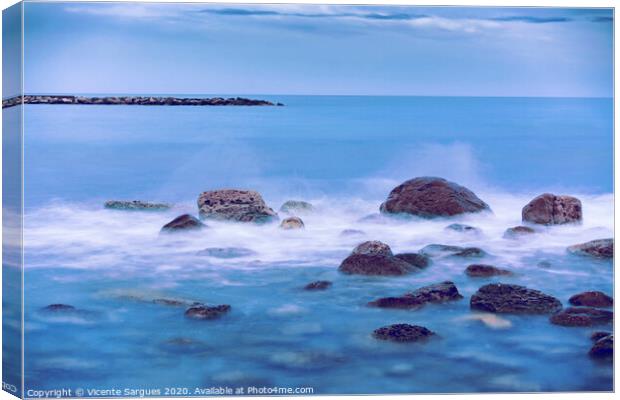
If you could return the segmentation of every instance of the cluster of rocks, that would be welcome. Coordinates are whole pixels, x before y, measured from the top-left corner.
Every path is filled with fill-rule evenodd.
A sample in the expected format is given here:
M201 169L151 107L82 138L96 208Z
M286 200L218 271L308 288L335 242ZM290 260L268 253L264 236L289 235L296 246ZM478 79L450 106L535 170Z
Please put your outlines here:
M140 96L116 96L94 97L56 95L25 95L10 98L3 101L3 108L11 107L21 104L69 104L92 105L137 105L193 106L283 106L283 103L274 103L264 100L258 100L239 97L231 98L223 98L219 97L209 98L188 98L166 97Z

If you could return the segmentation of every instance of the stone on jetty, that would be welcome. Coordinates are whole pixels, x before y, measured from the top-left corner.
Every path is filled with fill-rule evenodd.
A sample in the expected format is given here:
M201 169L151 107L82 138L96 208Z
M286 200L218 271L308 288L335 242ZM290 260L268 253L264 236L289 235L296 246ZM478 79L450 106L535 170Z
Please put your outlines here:
M593 346L588 353L590 357L597 359L605 359L612 360L613 358L614 336L613 334L604 337L598 340Z
M575 245L568 247L568 251L574 254L581 255L591 256L596 258L609 259L613 258L614 244L614 238L608 239L601 239L595 240L580 244Z
M512 275L512 272L504 269L501 269L491 265L481 264L471 264L466 268L465 272L468 276L473 277L484 277L501 276L505 276Z
M559 311L562 307L561 302L556 298L539 291L516 285L496 283L483 286L470 298L470 307L475 310L498 313L533 314L549 314Z
M468 213L490 210L488 205L467 188L441 178L431 177L419 177L405 182L393 189L386 200L380 207L380 212L388 214L407 214L425 218L446 217Z
M435 333L424 327L415 325L403 324L395 324L387 326L378 329L373 332L373 337L380 340L384 340L396 342L417 342L426 340L435 335Z
M550 317L550 322L556 325L575 327L587 327L595 325L604 325L613 321L613 311L602 310L590 307L568 307Z
M170 222L163 226L161 230L162 232L166 232L187 231L198 230L208 227L196 218L188 214L184 214L174 219Z
M277 214L270 208L265 203L262 197L258 192L249 190L227 189L222 190L206 191L199 196L198 201L198 206L201 218L206 218L242 222L252 222L259 223L268 222L277 219Z
M428 267L430 264L430 258L424 254L414 253L401 253L394 256L418 268L422 269Z
M447 281L423 287L399 297L387 297L378 299L368 303L369 306L383 308L413 309L417 309L428 303L441 303L459 300L463 298L456 287L453 282Z
M570 223L577 223L582 221L582 205L579 199L571 196L562 196L546 193L535 198L526 205L522 210L522 221L532 223L546 225L554 225Z
M320 280L322 281L318 281L312 282L308 284L304 287L304 290L311 291L325 290L332 286L332 282L328 281Z
M288 200L281 206L279 211L284 213L291 214L302 214L314 212L314 208L312 204L304 201Z
M124 201L113 200L105 202L104 207L108 209L123 210L133 211L134 210L150 210L154 211L165 210L169 209L171 206L165 203L153 203L145 202L137 200L129 201Z
M191 307L185 311L185 316L189 318L203 320L208 320L215 319L219 318L230 311L231 307L230 305L207 306L205 305L198 305Z
M536 232L533 228L520 225L522 226L517 226L509 228L504 232L503 238L510 239L517 239L521 237L530 235L535 233Z
M280 228L287 230L299 229L303 229L305 226L301 218L297 217L288 217L281 221Z
M589 291L577 294L573 296L569 299L569 303L575 306L602 307L613 307L613 298L600 291Z

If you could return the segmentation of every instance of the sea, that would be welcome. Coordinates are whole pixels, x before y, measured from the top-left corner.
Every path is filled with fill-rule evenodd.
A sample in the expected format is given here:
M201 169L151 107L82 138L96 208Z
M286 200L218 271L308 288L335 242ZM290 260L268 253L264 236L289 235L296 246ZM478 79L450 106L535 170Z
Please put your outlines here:
M592 333L612 326L577 328L552 325L546 315L482 315L471 310L468 299L484 284L498 282L523 285L559 298L565 307L573 294L594 289L613 295L613 262L568 254L567 246L613 236L613 98L578 98L328 96L248 95L243 96L282 102L284 107L218 107L91 105L25 105L24 110L24 194L25 382L27 390L95 390L135 389L134 395L196 395L198 389L216 388L282 390L319 394L433 393L613 391L613 364L588 357ZM301 215L306 229L285 231L277 223L260 225L206 221L210 229L188 234L160 235L160 228L179 214L198 215L197 199L202 191L227 188L255 189L276 212L287 199L311 202L315 211ZM391 189L406 180L422 176L438 176L468 187L490 206L492 212L432 220L363 218L377 213ZM358 243L378 239L397 252L414 252L431 243L479 247L489 254L480 260L439 258L423 271L402 277L372 277L340 274L337 267ZM505 229L521 224L521 209L533 198L545 192L577 196L583 203L583 224L543 227L530 237L514 240L503 238ZM366 303L379 297L396 296L441 281L453 281L464 299L411 311L370 308ZM435 338L423 343L393 343L374 339L373 330L394 323L421 325L437 333ZM162 304L156 299L231 305L231 312L217 320L199 321L184 317L185 307ZM172 209L160 212L133 212L104 209L105 200L137 200L172 203ZM515 272L510 277L470 278L463 271L473 262L489 264ZM218 258L198 253L212 247L251 249L238 257ZM444 229L452 222L479 227L479 236ZM334 282L326 291L304 291L303 286L318 279ZM71 313L48 313L42 309L51 304L70 304L78 310ZM363 236L342 236L344 229L362 230Z

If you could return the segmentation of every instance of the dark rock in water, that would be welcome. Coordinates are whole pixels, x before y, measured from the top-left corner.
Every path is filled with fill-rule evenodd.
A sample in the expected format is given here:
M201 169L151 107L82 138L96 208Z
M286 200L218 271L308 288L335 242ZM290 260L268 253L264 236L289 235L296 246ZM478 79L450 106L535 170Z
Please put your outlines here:
M42 309L43 311L48 312L72 312L77 310L74 306L65 304L50 304Z
M466 268L465 272L468 276L473 277L480 277L503 276L512 275L512 272L504 269L501 269L491 265L481 264L471 264Z
M611 332L601 331L596 331L591 334L590 339L594 341L597 341L612 334Z
M137 200L129 201L121 201L111 200L113 201L108 201L104 204L105 208L119 210L125 210L129 211L140 210L154 211L165 210L169 209L171 206L165 203L150 203Z
M574 254L591 256L593 257L607 259L613 258L614 243L614 239L599 239L584 243L571 246L568 249L568 251Z
M388 245L379 241L366 241L356 246L352 252L352 254L370 255L374 255L393 256L391 249Z
M602 307L613 307L613 298L600 291L588 291L572 296L569 300L570 304L577 306Z
M299 229L303 229L305 226L301 218L297 217L288 217L281 221L280 228L287 230Z
M481 230L478 228L472 226L456 223L448 225L445 229L447 230L465 233L474 234L480 234Z
M340 272L348 274L387 276L391 275L393 276L406 275L417 269L410 264L400 259L393 256L358 254L350 254L341 264L339 268Z
M533 228L525 226L516 226L507 229L504 234L503 237L509 239L517 239L517 238L533 234L536 232Z
M188 214L184 214L176 218L162 227L161 232L187 231L194 230L198 230L208 227L196 218Z
M304 290L312 291L321 290L325 290L332 286L332 282L328 281L316 281L308 284L304 287Z
M488 205L467 188L441 178L431 177L419 177L405 182L393 189L386 200L380 207L381 213L396 214L404 213L425 218L440 217L445 217L468 213L490 210Z
M544 260L537 263L537 265L538 267L548 269L546 268L551 268L552 266L551 262Z
M592 357L598 359L606 359L613 360L614 335L609 335L602 338L597 341L590 350L588 354Z
M555 314L550 318L550 322L557 325L576 327L584 327L596 325L601 325L613 322L613 311L602 310L590 307L568 307Z
M430 258L424 254L412 253L401 253L394 256L416 267L421 268L427 268L430 263Z
M535 198L526 205L522 210L522 221L532 223L546 225L552 225L581 222L582 218L582 205L579 199L569 196L560 196L548 193L545 193Z
M253 256L257 254L256 252L250 249L245 248L233 247L223 248L215 247L213 248L207 248L198 252L197 255L204 256L219 258L238 258L242 257Z
M443 303L443 302L459 300L463 298L456 287L453 282L447 281L423 287L399 297L391 297L381 298L367 304L370 306L384 308L417 309L428 303Z
M196 305L186 310L185 315L188 318L205 320L208 319L216 319L229 312L232 306L228 305L209 306L201 305Z
M539 291L516 285L496 283L483 286L470 298L470 308L477 310L498 313L541 314L549 314L558 311L562 308L561 302L556 298Z
M340 236L346 237L353 236L363 236L367 234L365 232L361 230L351 229L344 229L340 234Z
M447 245L439 244L432 244L424 247L417 253L425 255L429 257L434 257L450 255L457 253L465 249L463 247Z
M182 300L181 300L165 298L156 298L158 299L153 299L153 303L156 304L164 305L169 306L184 306L188 303Z
M483 257L487 255L487 253L481 249L479 248L473 247L469 247L467 248L463 248L462 250L455 253L450 256L456 257L473 258Z
M394 324L377 329L373 332L373 336L377 339L398 342L414 342L426 340L436 334L425 327L406 324Z
M254 222L259 223L268 222L278 219L277 214L270 208L265 203L261 195L257 191L230 189L207 191L201 194L198 199L198 205L201 218L207 218L243 222Z
M281 206L279 211L284 213L293 214L299 214L310 213L314 211L314 208L312 204L304 201L288 200Z

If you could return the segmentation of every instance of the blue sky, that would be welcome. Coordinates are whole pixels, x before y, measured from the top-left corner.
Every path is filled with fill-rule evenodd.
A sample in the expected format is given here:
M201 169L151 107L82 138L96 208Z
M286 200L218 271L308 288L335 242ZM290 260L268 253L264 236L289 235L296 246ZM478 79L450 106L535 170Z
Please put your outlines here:
M27 93L314 94L513 96L612 96L612 53L613 14L612 9L392 7L317 5L275 5L100 3L32 3L25 4L25 89Z

